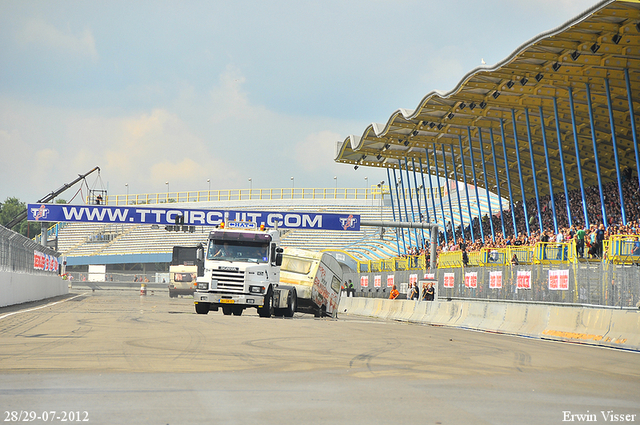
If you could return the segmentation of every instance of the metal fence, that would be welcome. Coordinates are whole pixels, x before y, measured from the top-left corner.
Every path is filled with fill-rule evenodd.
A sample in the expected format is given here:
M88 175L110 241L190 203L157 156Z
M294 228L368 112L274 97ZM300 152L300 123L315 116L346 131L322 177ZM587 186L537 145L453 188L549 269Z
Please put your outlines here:
M97 273L81 272L77 272L67 272L63 277L63 279L71 281L71 283L93 282L116 283L130 283L132 287L139 287L141 283L151 283L168 284L169 280L169 272L148 272L146 273L133 271L124 273L114 272Z
M489 267L441 268L430 272L438 283L437 290L439 299L458 298L531 302L540 302L603 306L622 308L640 308L640 267L635 265L617 265L602 263L578 264L561 265L528 265ZM387 277L393 274L393 281L401 293L401 298L406 298L406 293L412 274L419 282L427 280L424 271L401 271L403 272L344 274L344 280L352 282L355 290L355 296L380 298L388 298L391 288L387 286ZM523 275L529 275L530 289L518 286L518 271ZM566 276L566 289L562 289L555 277L559 274ZM453 288L444 288L445 274L452 279ZM491 282L492 272L496 275L500 275L500 288L495 288L497 281ZM365 288L361 284L361 276L367 276L368 284ZM465 276L476 277L465 284ZM381 286L375 286L376 280Z
M34 250L57 258L60 254L51 249L38 244L32 240L2 226L0 226L0 271L23 272L35 274L51 274L51 272L34 269Z

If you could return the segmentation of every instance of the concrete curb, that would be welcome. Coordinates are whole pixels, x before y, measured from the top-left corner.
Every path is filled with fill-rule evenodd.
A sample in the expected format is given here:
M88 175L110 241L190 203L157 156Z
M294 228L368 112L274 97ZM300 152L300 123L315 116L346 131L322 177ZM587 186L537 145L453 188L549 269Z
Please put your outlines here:
M640 351L640 310L615 310L604 308L567 305L533 304L485 301L454 300L449 301L418 302L411 300L398 300L351 298L341 298L339 312L349 314L393 320L477 330L560 341L578 343Z

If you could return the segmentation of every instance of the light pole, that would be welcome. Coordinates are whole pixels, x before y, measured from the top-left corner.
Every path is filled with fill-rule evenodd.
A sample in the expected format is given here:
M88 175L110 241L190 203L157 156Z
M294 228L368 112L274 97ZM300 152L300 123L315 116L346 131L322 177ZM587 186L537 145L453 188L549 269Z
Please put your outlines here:
M252 178L249 178L248 180L250 184L249 200L250 198L251 200L252 190Z
M169 183L167 180L165 183L167 187L167 195L166 199L168 203L169 200Z
M129 186L128 183L125 183L126 192L126 196L127 202L128 203L129 190Z
M380 181L377 185L380 190L380 200L381 198L380 205L380 210L381 216L380 220L383 221L383 208L384 188L384 181ZM383 240L384 236L384 227L381 227L380 235L380 239Z
M207 179L208 187L209 192L211 189L210 183L210 179Z
M289 178L292 182L291 198L293 199L294 187L294 177L293 176Z
M365 199L369 198L368 197L368 192L367 194L368 188L368 177L364 177L365 183Z

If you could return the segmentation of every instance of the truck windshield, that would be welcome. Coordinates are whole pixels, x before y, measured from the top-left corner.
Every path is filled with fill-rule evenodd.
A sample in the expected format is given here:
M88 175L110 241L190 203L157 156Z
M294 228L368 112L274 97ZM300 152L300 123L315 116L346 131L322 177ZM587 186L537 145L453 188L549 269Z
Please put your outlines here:
M210 240L208 248L207 257L208 260L242 261L251 262L268 262L268 249L269 245L268 241L249 241L227 240Z

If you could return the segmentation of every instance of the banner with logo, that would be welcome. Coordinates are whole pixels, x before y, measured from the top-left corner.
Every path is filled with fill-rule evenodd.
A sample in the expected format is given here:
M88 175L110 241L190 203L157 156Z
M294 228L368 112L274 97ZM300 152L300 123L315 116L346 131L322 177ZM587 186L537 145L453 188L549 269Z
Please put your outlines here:
M444 280L443 287L446 288L452 288L454 287L455 275L454 273L444 273Z
M216 226L224 222L234 221L239 222L252 222L272 228L277 226L284 229L304 229L360 231L360 215L348 214L299 212L283 211L246 211L209 209L163 208L147 205L113 207L98 205L40 204L28 204L28 221L113 223L122 224L146 224L169 225L176 224L176 217L181 217L180 225L207 226Z
M395 282L395 276L393 275L387 275L387 287L393 287L393 286Z
M549 270L548 285L549 283L549 290L569 290L569 285L568 283L569 279L569 270Z
M374 278L374 287L381 287L381 275L375 275Z
M493 271L491 272L490 273L490 288L495 289L501 289L502 287L502 271Z
M368 280L369 282L368 276L364 275L366 276L361 276L360 281L361 279L361 287L368 287Z
M520 270L518 271L517 272L517 288L520 289L531 289L532 285L531 284L531 271L529 270Z
M59 265L59 261L57 257L51 256L38 251L34 251L34 269L38 270L42 270L52 272L58 272Z
M409 283L414 285L417 284L418 280L418 275L416 274L410 274L409 277Z
M469 272L465 273L465 287L468 288L477 288L477 272Z

